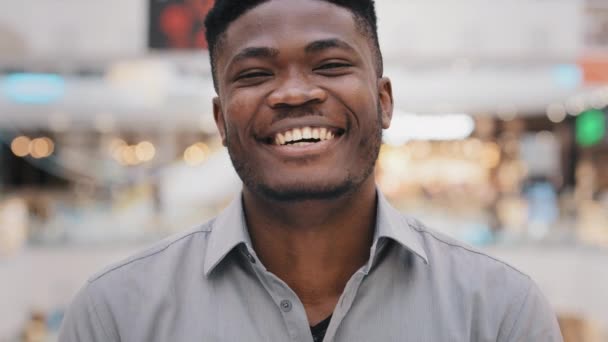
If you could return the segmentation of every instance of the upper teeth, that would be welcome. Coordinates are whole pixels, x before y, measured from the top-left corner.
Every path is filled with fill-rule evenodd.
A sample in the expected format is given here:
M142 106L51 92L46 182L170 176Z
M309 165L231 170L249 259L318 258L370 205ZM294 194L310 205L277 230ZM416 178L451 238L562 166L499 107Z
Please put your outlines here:
M280 145L284 145L291 142L297 142L304 139L316 139L321 141L334 139L334 133L323 127L320 128L304 127L287 130L281 133L277 133L274 138L275 144ZM301 144L307 144L307 142L301 142Z

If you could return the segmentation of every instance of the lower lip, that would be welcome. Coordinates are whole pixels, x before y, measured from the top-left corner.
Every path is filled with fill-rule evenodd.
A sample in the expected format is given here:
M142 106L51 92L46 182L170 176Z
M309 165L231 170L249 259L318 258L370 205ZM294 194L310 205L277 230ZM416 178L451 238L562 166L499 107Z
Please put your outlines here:
M286 158L300 158L313 156L322 154L331 148L344 136L340 136L330 140L326 140L311 144L302 146L290 145L265 145L274 153Z

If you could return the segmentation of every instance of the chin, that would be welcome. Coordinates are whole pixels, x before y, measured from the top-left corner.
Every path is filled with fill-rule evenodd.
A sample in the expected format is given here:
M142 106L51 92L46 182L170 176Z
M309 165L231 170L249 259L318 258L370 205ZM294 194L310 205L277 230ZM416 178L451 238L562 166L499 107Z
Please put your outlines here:
M257 184L254 186L255 192L264 197L273 201L288 202L316 201L321 200L331 200L340 198L356 190L357 186L350 180L346 180L335 184L313 184L281 185L273 186L266 184Z

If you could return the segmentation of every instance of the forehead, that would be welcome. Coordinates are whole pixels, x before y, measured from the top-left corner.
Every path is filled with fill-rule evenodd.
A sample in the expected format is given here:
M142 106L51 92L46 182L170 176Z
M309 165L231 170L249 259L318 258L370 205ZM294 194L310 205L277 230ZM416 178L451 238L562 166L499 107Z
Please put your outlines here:
M333 38L338 38L352 45L357 49L367 48L367 41L362 32L358 29L352 12L345 8L321 0L272 0L261 4L246 13L234 21L228 28L222 40L222 46L218 54L218 61L228 58L242 49L255 46L267 46L276 48L305 46L312 41Z

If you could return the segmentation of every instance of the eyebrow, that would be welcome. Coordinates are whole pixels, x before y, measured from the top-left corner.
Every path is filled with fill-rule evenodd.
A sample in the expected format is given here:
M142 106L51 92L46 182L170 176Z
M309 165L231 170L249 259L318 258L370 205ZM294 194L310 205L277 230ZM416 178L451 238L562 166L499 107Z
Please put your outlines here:
M356 52L356 50L350 45L344 41L336 38L327 39L315 41L306 46L305 51L307 54L311 54L320 52L325 50L337 48L340 49L347 50L350 52Z
M247 59L254 58L275 58L280 52L276 49L268 47L249 47L244 49L237 54L232 58L231 64Z
M228 64L228 66L247 59L264 58L268 59L275 58L279 55L279 50L271 47L249 47L242 50L234 56ZM336 48L346 50L350 52L356 52L355 48L354 48L343 40L336 38L332 38L328 39L318 40L308 44L305 48L305 52L308 54L318 53L325 50Z

